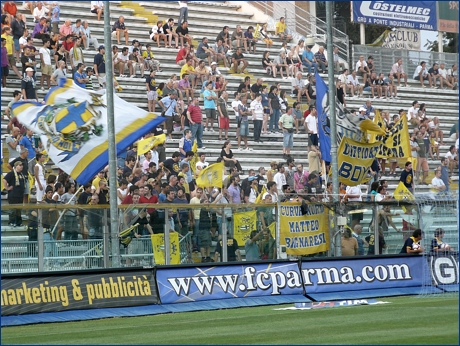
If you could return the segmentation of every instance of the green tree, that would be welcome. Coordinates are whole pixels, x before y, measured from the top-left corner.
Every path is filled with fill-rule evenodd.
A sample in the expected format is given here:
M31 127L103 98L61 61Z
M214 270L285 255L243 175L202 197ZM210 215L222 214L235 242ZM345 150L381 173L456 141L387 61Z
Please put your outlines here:
M443 35L443 52L450 53L458 53L458 34L456 33L448 33L444 32ZM431 41L427 39L427 43L425 43L424 47L429 51L435 52L439 52L439 44L438 40Z

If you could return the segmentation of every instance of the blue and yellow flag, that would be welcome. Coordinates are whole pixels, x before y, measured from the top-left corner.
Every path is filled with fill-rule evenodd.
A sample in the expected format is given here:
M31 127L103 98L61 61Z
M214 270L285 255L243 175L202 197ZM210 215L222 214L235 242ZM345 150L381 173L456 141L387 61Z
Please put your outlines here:
M138 141L137 145L138 149L137 151L138 155L140 155L144 154L150 150L154 147L164 143L166 140L166 134L160 134L162 135L149 137L148 138Z
M234 213L233 215L234 225L234 229L233 238L237 240L238 244L244 245L249 238L250 240L250 235L252 231L257 231L257 216L256 211L246 211L248 212Z
M200 187L217 187L222 188L223 182L223 177L224 165L223 161L218 163L212 164L205 168L201 170L196 180L196 185Z
M81 184L86 184L102 169L108 164L108 137L109 131L107 123L107 96L104 90L98 92L77 87L72 80L61 79L59 86L52 88L45 97L45 104L26 101L13 103L12 110L15 117L29 129L40 135L41 140L51 159L57 166ZM114 94L114 110L115 138L117 154L125 149L140 137L152 130L166 119L145 111L123 100Z

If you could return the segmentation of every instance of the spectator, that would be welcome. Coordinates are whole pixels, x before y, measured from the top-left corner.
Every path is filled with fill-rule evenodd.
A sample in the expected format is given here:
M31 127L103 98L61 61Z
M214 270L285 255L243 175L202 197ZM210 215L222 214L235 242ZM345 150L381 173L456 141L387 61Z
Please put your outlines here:
M292 39L292 35L290 34L288 34L287 29L285 22L285 18L281 16L279 22L276 23L275 28L275 35L277 35L280 39L281 41L285 40L286 42L290 42Z
M144 61L142 57L139 52L139 48L133 48L133 53L129 55L128 67L130 68L130 74L131 74L130 78L136 78L136 67L140 68L139 69L141 79L142 78L144 77Z
M203 94L204 101L204 105L206 116L206 121L204 131L206 131L215 132L213 128L213 124L215 119L217 119L216 106L216 102L218 98L216 94L212 89L212 83L208 83L205 90Z
M72 70L72 74L73 72L74 74L77 67L80 63L85 63L84 60L83 49L82 51L81 44L82 40L81 38L77 38L76 37L74 46L70 49L69 53L69 57Z
M97 38L93 37L92 37L88 22L86 20L82 22L82 31L86 37L86 39L84 43L85 45L85 50L88 50L91 43L95 49L100 46L99 45Z
M281 107L279 99L277 94L278 90L275 86L271 86L270 91L268 95L270 114L270 120L268 132L270 132L275 133L280 131L278 125L280 115Z
M364 61L364 56L360 54L358 62L356 64L356 72L357 76L363 77L363 81L366 82L368 78L366 77L370 76L371 72L366 61Z
M179 1L180 14L179 16L178 23L179 27L183 22L187 22L188 20L188 7L187 2L189 1Z
M85 67L86 66L82 63L79 63L76 68L76 70L74 76L74 82L80 87L84 89L86 89L86 84L89 80L85 72L84 73Z
M240 204L241 202L241 190L238 184L240 182L240 178L239 175L235 175L230 177L230 184L228 188L229 198L229 202L232 204Z
M252 54L256 54L256 45L258 41L258 39L254 38L253 34L254 30L254 28L253 26L249 26L246 32L244 32L244 36L245 40L244 41L245 53L247 54L251 53L251 47L252 49Z
M432 88L438 88L436 85L436 80L439 79L440 85L442 89L443 87L443 81L442 77L439 72L439 65L436 63L434 63L432 67L428 71L428 73L431 77L433 84Z
M22 161L16 161L13 165L12 170L6 174L3 178L3 185L8 193L8 204L22 204L25 191L26 182L26 178L23 174L24 167ZM21 209L13 209L9 215L9 225L13 227L20 226L22 225Z
M35 26L31 36L34 38L40 39L43 40L49 38L48 28L46 24L46 18L44 17L42 17L38 23Z
M177 102L177 94L176 94L170 92L168 96L162 98L159 102L159 104L163 110L162 113L166 118L166 126L167 132L169 139L172 139L172 136L174 121L180 122L180 118L178 114L180 113Z
M302 65L298 63L298 60L294 54L292 50L288 52L288 54L286 58L286 62L288 66L288 77L296 78L294 77L297 75L298 69L298 65Z
M401 86L402 88L401 80L403 77L405 83L404 87L407 87L407 75L404 71L402 64L402 60L403 59L399 58L396 63L392 65L392 69L391 69L390 73L395 79L396 77L400 88Z
M443 238L445 233L444 229L440 228L436 228L434 232L434 239L432 239L431 244L431 253L435 255L440 254L440 255L444 254L448 254L449 252L453 250L450 245L443 241Z
M358 255L358 243L355 237L352 236L352 232L349 228L345 228L341 239L341 250L342 256L354 256Z
M44 7L42 2L40 1L38 2L37 3L37 7L34 8L33 12L34 22L37 23L41 20L42 17L46 17L49 12L48 8Z
M147 94L148 104L148 108L149 112L153 112L155 111L156 101L158 97L157 89L155 79L155 71L151 68L149 76L147 76L145 81L146 83Z
M196 89L198 83L198 79L200 79L201 81L201 76L198 78L198 74L192 64L193 60L194 59L188 58L184 66L182 66L180 74L180 78L183 78L184 73L185 74L189 74L189 78L191 82L191 87L192 89Z
M451 69L449 69L447 73L448 75L449 80L453 85L454 83L454 89L455 91L458 87L458 78L457 64L453 64ZM457 85L455 85L456 83Z
M338 47L334 47L333 52L334 67L335 73L339 73L345 69L345 64L341 62L340 63L339 54L338 56L339 49Z
M273 41L267 29L268 24L266 23L264 23L260 28L259 32L262 39L266 44L266 48L269 49L272 47Z
M202 42L199 43L196 54L197 58L202 59L202 60L207 59L210 66L211 62L211 61L214 56L214 51L209 47L208 43L208 39L207 37L203 37Z
M252 111L253 120L254 128L254 142L263 143L263 142L260 138L264 116L264 109L262 103L262 95L259 93L255 93L255 97L253 101L251 103L250 108ZM261 78L260 80L260 84L262 82Z
M69 19L65 21L63 25L61 25L59 32L59 39L62 40L66 40L68 36L73 37L72 33L71 20Z
M231 142L227 140L223 143L222 149L220 155L222 158L224 162L225 167L231 168L236 167L239 173L243 171L241 166L238 160L235 158L231 149Z
M458 159L457 150L454 144L449 147L449 150L445 156L448 162L448 166L450 170L450 176L452 176L453 172L454 169L458 169Z
M229 31L229 27L228 26L224 26L222 30L218 35L215 41L218 42L220 39L226 48L230 47Z
M194 72L196 73L196 81L199 79L201 81L202 85L202 87L206 79L208 79L209 74L209 69L206 67L205 62L204 60L200 60L200 61ZM196 82L196 84L195 87L197 84Z
M446 83L447 86L451 88L455 87L454 86L453 83L450 82L451 78L449 78L447 71L445 68L445 64L443 63L441 63L439 69L438 69L440 77L441 82L441 87L443 87L443 83Z
M299 72L295 75L297 76L292 81L292 86L293 90L292 93L297 96L297 100L300 105L302 97L302 96L306 96L308 100L308 95L307 91L305 87L305 83L302 79L302 74L303 73Z
M222 140L222 131L224 131L225 135L225 140L228 141L229 119L228 112L227 107L228 109L228 93L225 91L223 91L217 101L218 120L219 124L219 140Z
M129 45L129 34L128 30L125 25L123 16L120 16L118 20L114 22L113 26L112 27L112 37L116 37L117 41L117 44L120 45L120 36L124 36L126 45Z
M119 73L119 77L122 78L127 76L124 73L124 69L126 65L128 65L129 56L128 55L128 49L127 47L123 47L121 52L116 53L116 56L114 53L114 61L113 59L114 65L113 64L114 69L118 67ZM116 48L118 47L113 47Z
M214 57L215 61L210 64L212 65L210 66L215 65L217 66L217 62L219 62L219 60L223 61L225 69L226 67L227 69L228 61L227 63L226 52L226 48L223 44L223 41L219 39L212 47L212 48L214 52Z
M410 162L406 162L405 167L405 168L401 173L400 180L408 190L412 193L413 193L414 183L414 174L412 168L412 163Z
M296 192L301 193L305 187L308 181L309 172L305 170L304 169L302 164L298 164L294 173L294 188Z
M366 100L366 102L364 106L363 107L365 110L365 117L367 118L371 117L372 112L374 114L375 114L375 110L373 106L372 105L372 101L370 100Z
M192 149L193 141L191 140L192 136L191 130L187 129L185 130L184 131L184 136L180 139L179 144L179 150L181 155L181 159L183 159L186 157L186 153Z
M94 60L94 67L93 67L95 75L98 79L98 81L101 87L103 86L103 80L106 74L105 67L105 60L104 56L105 52L105 47L101 45L98 49L99 53L95 55Z
M244 39L243 31L240 25L236 25L236 30L232 33L230 42L231 42L229 49L230 48L235 47L235 49L244 45L245 37Z
M251 111L246 107L247 101L247 95L243 95L241 98L241 103L243 103L238 106L239 120L240 124L240 128L238 140L238 150L241 150L241 138L243 138L245 146L245 150L252 151L252 148L249 148L247 140L247 138L249 135L249 126L248 117L251 113Z
M189 34L188 23L185 19L181 24L180 23L176 30L176 34L178 35L180 42L181 48L182 50L185 46L184 41L190 45L192 44L192 38Z
M310 74L311 72L313 75L318 68L318 65L315 59L315 54L311 51L311 47L307 45L305 45L305 49L302 53L302 65L306 67L307 69L307 73Z
M318 139L317 118L317 111L315 106L311 106L310 109L310 113L305 119L304 124L308 135L308 139L309 145L319 146L318 145ZM309 170L312 171L312 169Z
M20 59L21 47L19 42L20 38L24 35L24 31L26 30L25 16L19 13L16 13L14 17L12 19L11 26L12 36L13 34L14 51L17 63Z
M394 80L394 74L390 73L389 72L388 77L387 77L382 80L384 80L384 84L382 85L386 86L387 89L385 90L388 90L388 95L386 92L385 95L386 99L388 99L388 97L391 99L399 99L399 97L397 95L397 88L396 83ZM405 87L407 86L406 84ZM393 92L393 96L392 94Z
M351 98L356 98L356 96L360 98L363 98L363 86L359 83L356 70L354 70L347 78L347 83L351 92ZM357 94L355 97L355 91L356 91L358 95L359 92L359 97Z
M101 16L103 13L104 9L104 5L103 1L91 1L91 13L97 14L98 20L99 21L101 20Z
M277 64L273 62L273 60L269 58L270 53L269 51L265 51L263 55L262 62L262 66L270 76L271 73L275 79L277 70L276 66Z
M285 113L280 117L279 122L280 127L283 132L283 158L286 159L290 156L290 152L293 147L294 122L294 118L292 115L292 107L288 106Z
M420 81L421 86L422 88L426 88L424 84L424 80L428 80L431 88L432 88L436 87L432 85L432 79L431 75L426 68L426 62L422 61L419 66L418 65L416 69L414 72L413 79L416 80Z
M280 73L282 78L286 80L289 76L289 67L286 60L286 54L283 52L279 54L281 55L276 56L275 61L277 68ZM283 68L286 74L286 77L283 76Z
M192 102L189 106L187 110L187 117L190 123L190 127L192 134L192 144L196 139L197 143L199 149L205 149L202 143L203 128L202 123L202 114L201 109L199 106L199 98L194 96Z
M86 47L86 42L87 38L83 29L82 23L81 19L77 19L75 23L75 24L72 25L72 34L74 37L74 39L79 38L81 38L84 47Z
M66 78L65 65L65 61L62 60L58 62L58 67L53 73L50 80L53 85L58 85L60 80Z
M166 49L167 46L168 48L167 38L163 27L163 23L162 21L158 21L156 26L153 26L150 32L150 39L157 42L157 45L159 49L160 47L160 39L162 39L164 43Z
M431 184L431 190L435 192L435 193L439 193L444 191L446 190L446 186L444 182L441 178L442 172L439 168L435 170L435 177L432 179Z
M235 73L245 73L245 70L248 65L248 62L244 59L244 55L242 53L242 48L238 47L232 57L232 63L233 69L230 70L230 72ZM240 70L240 64L243 64L243 66Z
M191 87L189 80L189 76L186 72L184 75L183 73L183 77L178 83L178 89L182 92L180 93L185 94L186 100L187 103L191 103L193 99L194 95L194 91ZM190 102L189 100L190 98Z
M16 66L16 61L14 55L14 40L12 35L12 31L10 27L3 27L2 29L2 33L1 37L5 39L7 41L6 42L5 46L7 51L7 60L9 64L13 69L16 74L19 78L23 78L22 77L18 70ZM3 48L3 43L2 46ZM3 63L3 58L2 61Z
M36 90L36 85L35 81L33 77L34 73L34 69L31 67L27 67L25 70L26 74L24 78L22 78L21 85L21 91L23 96L23 100L34 100L38 103L38 98Z
M185 45L185 47L179 50L179 51L176 57L176 64L178 64L180 66L185 65L187 61L187 55L188 55L190 51L190 47L189 45ZM192 60L192 67L193 65L193 58Z
M320 46L317 52L314 56L317 66L319 66L318 71L319 73L319 70L322 70L322 73L327 73L328 62L325 56L324 51L324 47L322 46Z
M163 26L163 31L166 36L167 40L170 44L164 47L167 48L173 48L172 45L172 39L174 38L176 46L175 48L178 49L179 47L179 42L178 37L179 37L174 28L174 20L173 18L169 18L167 24L166 22Z
M422 229L415 229L411 237L405 240L405 242L400 252L400 253L413 254L418 254L423 252L424 248L421 246L420 241L422 240L423 234L421 230Z
M1 50L1 69L2 83L2 87L5 88L6 86L6 81L9 74L9 69L10 67L8 58L7 54L6 41L7 43L6 38L1 37L1 41L2 45Z
M364 241L360 236L360 235L362 232L362 226L359 224L358 224L354 226L352 233L353 239L354 237L357 241L358 247L357 255L364 255L364 246L365 242Z

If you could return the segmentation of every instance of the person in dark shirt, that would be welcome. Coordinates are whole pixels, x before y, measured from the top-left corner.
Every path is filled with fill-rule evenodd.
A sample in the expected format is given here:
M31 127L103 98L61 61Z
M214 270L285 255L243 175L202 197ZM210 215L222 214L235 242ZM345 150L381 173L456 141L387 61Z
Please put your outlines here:
M103 217L103 209L89 209L87 212L87 216L89 232L89 239L102 239L103 235L102 223ZM95 194L91 196L90 205L99 205L99 200L98 195Z
M179 164L180 158L180 153L181 152L177 151L173 153L172 158L167 159L159 164L160 167L166 169L167 173L167 181L169 181L170 174L171 175L175 175L177 176L180 172Z
M434 63L432 67L428 70L428 72L431 77L433 84L432 88L438 88L436 85L437 78L439 81L441 85L442 76L439 73L439 67L437 63Z
M90 203L92 195L91 192L92 183L88 183L84 185L84 189L83 191L78 198L77 203L78 204L84 206L88 205ZM85 229L87 225L87 221L86 218L87 212L82 208L78 208L78 212L80 228L81 230L83 239L87 239L88 234L86 229L85 231Z
M405 169L401 172L400 181L403 182L404 186L412 193L413 193L413 186L414 182L413 181L414 179L412 167L412 163L410 162L406 162L405 167Z
M242 47L238 47L235 53L233 54L232 59L233 68L230 72L235 73L244 72L245 68L248 66L248 62L244 59L244 57L242 53ZM243 66L239 72L239 68L240 64L243 64Z
M375 245L376 241L375 240L375 236L373 233L364 238L366 239L365 240L368 244L368 251L367 255L374 255L375 253ZM386 243L384 238L384 234L381 228L379 226L378 241L378 254L382 254L383 249L386 248Z
M422 241L423 234L421 230L422 229L418 229L414 230L413 235L407 239L406 240L400 252L400 253L413 254L419 254L423 252L424 250L422 246L420 244L421 239Z
M13 164L13 169L3 177L3 183L5 187L8 192L8 204L22 204L25 188L25 183L26 179L23 173L24 167L22 162L18 161ZM17 226L21 226L22 224L21 209L12 210L9 216L9 225L14 227Z
M231 236L228 229L227 232L227 252L228 262L241 261L241 256L237 240L231 237ZM218 261L219 256L221 257L221 261L223 261L222 256L223 241L219 240L217 243L216 250L215 248L214 262ZM200 221L200 227L201 225L201 219Z

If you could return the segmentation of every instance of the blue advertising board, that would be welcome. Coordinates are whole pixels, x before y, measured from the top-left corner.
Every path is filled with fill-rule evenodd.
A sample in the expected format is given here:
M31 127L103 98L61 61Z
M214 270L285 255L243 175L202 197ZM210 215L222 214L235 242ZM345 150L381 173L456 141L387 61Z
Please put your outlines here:
M201 267L183 267L157 268L156 276L160 299L162 304L178 303L235 298L255 297L279 295L303 295L302 280L297 262L279 262L277 263L247 264Z
M352 21L358 23L380 25L394 27L398 27L436 31L438 27L437 25L436 2L432 1L352 1L353 10L352 11Z
M402 257L388 257L353 259L348 259L302 262L301 269L303 281L305 286L306 294L315 293L323 293L347 291L379 289L410 287L421 287L423 280L423 270L425 263L422 256L404 256Z

